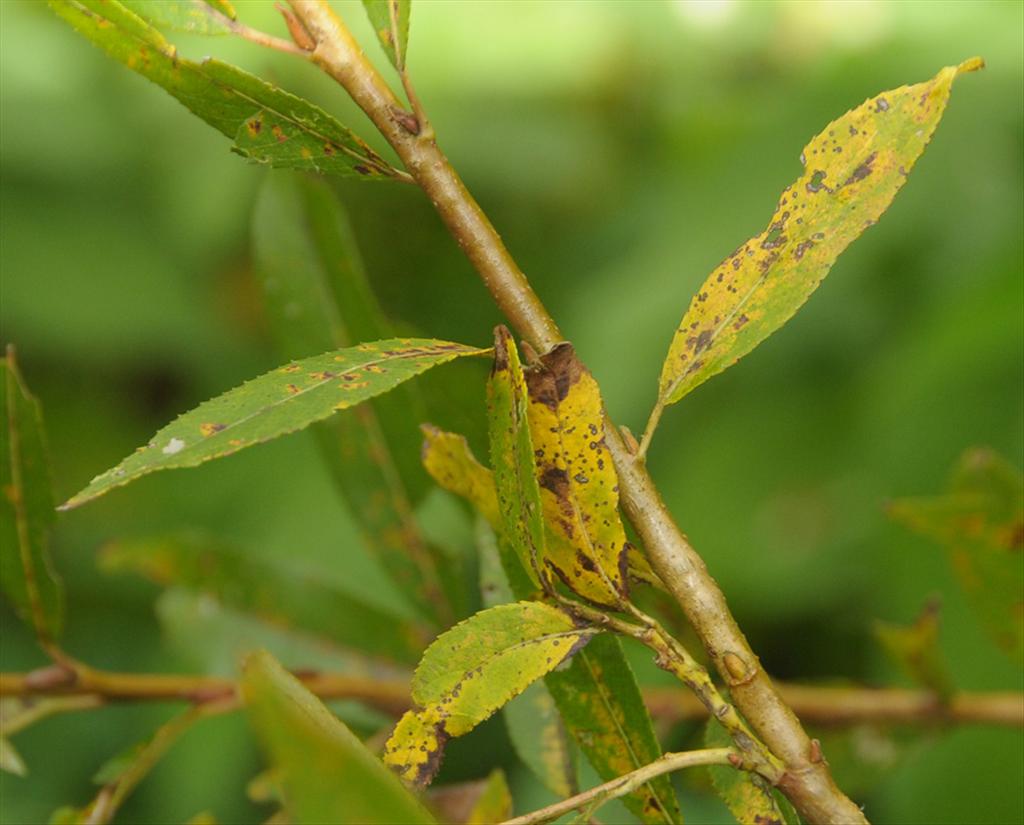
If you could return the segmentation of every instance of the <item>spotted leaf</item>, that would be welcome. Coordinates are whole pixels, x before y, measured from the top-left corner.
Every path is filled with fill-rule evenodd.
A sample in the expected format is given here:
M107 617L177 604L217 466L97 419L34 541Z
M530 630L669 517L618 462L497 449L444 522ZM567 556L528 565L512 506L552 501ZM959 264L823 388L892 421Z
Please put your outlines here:
M504 535L510 542L535 586L540 587L541 563L546 556L544 527L533 445L527 415L528 402L526 385L516 346L507 329L500 325L495 331L495 361L487 386L491 464L500 507Z
M49 552L49 531L54 519L54 502L40 405L27 389L18 370L13 347L8 347L6 356L0 360L0 568L2 591L22 619L31 625L41 640L53 640L60 632L63 615L63 586L53 568Z
M245 664L242 682L242 691L252 724L282 788L289 820L296 823L357 823L361 825L420 824L433 823L434 819L422 805L324 704L266 652L252 654Z
M367 15L384 50L392 64L400 71L404 71L408 38L412 0L362 0Z
M383 315L368 282L348 220L338 200L325 181L302 176L268 175L259 195L252 222L252 241L256 273L270 327L280 358L300 358L358 342L394 336L394 328ZM406 382L389 393L313 426L312 431L328 467L368 547L408 601L437 628L453 623L452 600L444 590L442 574L446 569L423 536L414 514L413 499L427 487L417 458L418 424L426 418L416 382Z
M968 449L954 469L946 495L898 500L890 505L889 512L893 518L914 530L939 542L948 549L952 566L978 618L991 636L1003 650L1018 662L1024 661L1024 581L1020 575L1024 545L1024 476L1004 459L986 448Z
M97 478L61 507L71 509L156 470L195 466L204 462L309 426L313 423L383 393L430 368L462 356L487 354L486 350L430 339L390 339L335 351L294 362L263 375L200 405L159 431L149 443Z
M831 123L805 147L801 159L805 172L785 189L767 229L740 246L715 269L696 293L673 339L660 378L659 407L674 403L705 381L731 366L789 320L818 286L842 251L885 212L930 140L945 109L953 81L959 74L980 69L983 61L976 58L955 67L944 68L932 80L879 94Z
M563 342L525 371L529 400L529 421L546 531L546 552L542 563L576 593L599 604L616 606L627 593L626 569L628 558L628 545L618 511L618 481L604 437L603 408L596 380L576 358L572 345Z
M179 57L175 48L160 32L116 0L49 0L54 11L107 54L163 88L203 120L234 141L232 150L246 158L279 167L303 169L325 174L374 178L408 178L405 174L394 169L357 136L318 107L269 84L233 66L210 58L199 63Z
M228 4L217 2L212 3L205 0L121 0L122 5L140 17L160 28L206 35L223 35L232 33L232 23L236 15L233 8Z
M384 760L408 782L421 787L429 783L439 767L446 740L466 734L536 680L568 660L600 630L590 627L581 627L565 612L540 602L518 602L481 611L440 636L428 647L413 679L412 694L417 707L402 717L388 742Z

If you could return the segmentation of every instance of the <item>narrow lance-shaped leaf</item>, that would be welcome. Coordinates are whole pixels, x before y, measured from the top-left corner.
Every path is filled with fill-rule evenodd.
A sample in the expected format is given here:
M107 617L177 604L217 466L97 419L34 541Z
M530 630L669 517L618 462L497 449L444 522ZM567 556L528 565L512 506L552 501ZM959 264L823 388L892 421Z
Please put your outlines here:
M3 592L21 618L32 625L38 637L45 642L59 636L63 615L63 587L53 568L49 552L49 530L54 520L54 503L41 409L35 398L30 395L18 371L13 348L8 347L5 358L0 359L0 575Z
M430 782L438 770L446 740L466 734L534 682L571 657L600 630L578 625L567 613L541 602L518 602L481 611L438 637L426 651L413 679L412 694L417 707L402 717L388 742L384 759L407 783L422 787Z
M412 0L362 0L366 13L389 60L400 71L404 71L409 32L409 28Z
M291 626L373 655L405 662L415 661L428 641L418 625L354 596L320 576L258 559L208 535L192 532L114 542L101 549L100 564L107 571L132 570L163 586L180 586L212 596L226 606L285 627Z
M1024 548L1024 478L1020 471L990 450L981 448L966 451L955 468L946 495L898 500L889 506L890 515L913 530L937 540L948 548L952 565L973 609L987 631L1002 649L1018 662L1024 661L1024 579L1020 576L1022 552Z
M565 725L602 779L609 781L656 760L662 752L634 676L617 639L603 635L577 653L568 669L547 674L545 682L558 707ZM427 430L423 454L425 467L442 487L469 499L500 534L503 529L491 474L474 459L464 438L431 428ZM670 780L660 776L623 798L628 808L645 822L660 823L682 821ZM515 552L498 536L499 561L505 570L507 583L516 599L528 599L535 591ZM493 564L482 546L481 575Z
M982 60L975 58L955 67L944 68L932 80L879 94L831 123L805 147L801 160L805 172L783 192L768 228L739 247L715 269L699 289L676 332L661 372L658 408L676 402L705 381L731 366L789 320L817 287L842 252L887 209L932 136L945 109L953 81L959 74L982 68Z
M231 23L237 17L233 8L220 2L212 3L205 0L121 0L122 5L140 17L150 22L156 27L204 35L223 35L232 33Z
M618 481L604 437L603 407L596 381L576 357L571 344L559 344L528 369L525 374L529 397L529 420L546 530L546 554L542 562L575 593L600 604L616 606L627 596L628 545L618 511Z
M939 630L940 604L938 600L930 600L913 624L907 626L878 621L874 626L875 635L892 659L916 682L922 687L933 692L942 701L948 700L954 692L954 684L946 661L939 646Z
M600 777L607 782L659 759L662 754L650 717L631 668L625 658L619 639L609 634L598 638L576 656L568 669L548 674L546 684L556 702L566 726ZM644 823L675 823L683 821L671 782L666 775L650 781L622 799L627 808Z
M317 106L272 86L233 66L211 59L198 63L179 57L175 48L158 31L116 0L49 0L53 10L110 56L162 87L202 119L234 141L232 149L246 158L284 168L294 168L341 176L407 178L381 158L363 141Z
M245 665L242 682L242 689L251 722L272 765L278 772L290 821L298 825L327 823L369 825L390 825L394 823L423 824L435 822L422 804L400 783L337 717L266 652L252 654Z
M503 524L503 531L518 555L522 566L536 587L540 587L541 564L546 555L543 516L537 479L534 450L527 418L527 389L516 346L508 330L500 325L495 331L495 359L487 387L491 461Z
M384 392L428 369L461 356L486 354L486 350L430 339L391 339L352 347L297 361L265 374L200 405L159 431L150 442L113 468L99 476L61 507L68 510L156 470L194 466L300 429Z
M291 176L269 175L260 193L253 218L252 233L255 263L271 332L282 357L296 358L393 334L369 288L345 214L325 182ZM410 481L423 489L423 472L417 465L418 427L422 405L413 382L406 382L387 395L314 426L313 431L328 466L368 546L404 594L423 616L448 625L454 618L442 586L442 565L423 537L415 518L409 492Z
M783 814L776 802L771 785L758 775L744 770L721 766L709 766L708 770L716 791L740 825L785 825ZM722 726L712 719L705 726L705 745L709 748L729 747L733 744L729 734Z

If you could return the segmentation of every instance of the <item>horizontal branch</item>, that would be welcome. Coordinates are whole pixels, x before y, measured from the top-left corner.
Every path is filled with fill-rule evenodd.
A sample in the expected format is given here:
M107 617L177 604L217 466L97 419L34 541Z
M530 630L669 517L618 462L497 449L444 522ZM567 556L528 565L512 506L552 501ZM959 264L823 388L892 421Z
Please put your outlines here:
M945 705L930 691L887 688L826 687L776 683L784 700L805 722L825 726L845 726L863 723L896 724L940 723L963 724L978 723L1020 728L1024 726L1024 693L1011 691L999 692L965 692L954 694ZM702 718L707 715L705 708L693 695L674 688L649 688L643 693L652 714L661 720L674 721Z
M535 825L555 819L574 810L602 804L627 794L656 777L685 768L701 765L728 765L740 758L732 748L715 748L687 752L667 753L658 759L636 770L569 798L532 812L506 821L500 825Z
M780 683L780 692L787 703L802 717L817 725L842 726L871 722L883 724L947 723L952 724L987 724L1019 728L1024 727L1024 692L965 692L954 694L945 706L927 691L888 688L826 687ZM136 674L101 671L79 665L75 668L56 665L25 673L0 673L0 696L70 696L93 697L94 701L81 704L82 708L108 703L131 701L182 701L201 704L236 694L238 685L229 678L202 675ZM312 692L323 700L356 699L385 713L398 716L410 707L409 685L400 679L376 679L336 674L297 671L295 675ZM668 723L707 718L708 710L690 691L672 687L645 687L644 698L653 716Z
M102 703L134 701L182 701L202 705L238 695L238 687L235 681L228 678L202 675L138 674L101 671L82 665L71 667L60 664L25 673L0 673L0 696L94 696ZM313 693L324 700L345 699L359 700L385 713L398 716L410 706L409 686L400 680L380 680L355 676L297 671L293 674Z

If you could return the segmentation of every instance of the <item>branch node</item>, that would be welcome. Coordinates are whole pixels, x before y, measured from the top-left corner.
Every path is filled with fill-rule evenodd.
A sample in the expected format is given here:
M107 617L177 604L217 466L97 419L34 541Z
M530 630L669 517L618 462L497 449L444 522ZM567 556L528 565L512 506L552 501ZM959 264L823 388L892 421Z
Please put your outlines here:
M32 690L43 691L52 690L63 687L68 687L74 685L78 678L76 671L64 664L54 664L29 672L25 677L24 684Z

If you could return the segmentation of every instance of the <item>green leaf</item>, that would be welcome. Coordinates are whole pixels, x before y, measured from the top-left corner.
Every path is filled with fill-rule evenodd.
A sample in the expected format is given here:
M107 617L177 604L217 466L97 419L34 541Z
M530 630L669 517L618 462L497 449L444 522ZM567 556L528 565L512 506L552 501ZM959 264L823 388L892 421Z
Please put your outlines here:
M406 56L412 0L362 0L366 13L389 60L400 71L404 71Z
M160 28L205 35L218 35L231 34L233 30L231 24L234 19L234 13L226 14L224 9L219 10L205 0L121 0L121 4L130 11Z
M529 420L547 536L544 564L575 593L602 605L617 606L626 597L628 588L626 577L628 545L618 511L618 481L604 437L603 406L596 381L576 357L571 343L559 344L525 372L529 401Z
M740 825L784 825L785 819L775 800L772 786L759 775L743 770L722 766L709 766L708 769L715 789ZM729 733L712 718L705 726L705 745L709 748L731 747L733 743Z
M393 334L370 290L346 216L330 189L323 182L289 176L269 175L261 191L252 226L254 256L270 327L282 357L295 358ZM442 587L441 564L425 540L414 516L408 482L414 479L417 492L424 488L424 478L417 460L418 425L423 405L411 381L366 405L338 415L313 427L321 451L370 549L422 616L449 623L454 620Z
M272 766L278 770L286 801L286 809L296 825L325 823L379 825L433 823L433 819L427 811L336 716L267 653L259 651L248 658L243 672L242 689L251 722Z
M470 812L465 825L494 825L512 817L513 799L504 773L500 768L496 768L490 773L483 791Z
M293 626L370 654L413 663L428 642L419 626L354 596L312 571L305 573L292 568L255 558L224 542L197 531L114 542L104 547L100 554L100 565L108 571L134 571L163 586L179 585L211 596L230 608L249 613L284 627Z
M945 701L951 697L955 689L948 665L939 647L939 626L940 604L936 599L927 604L913 624L906 626L877 621L874 626L875 635L890 656L907 674L910 678L924 688L935 693L940 700Z
M267 649L287 667L293 670L334 673L369 681L378 686L377 693L370 705L385 708L392 714L403 712L408 705L408 683L412 675L409 668L326 642L321 638L293 629L282 628L228 608L212 597L182 588L171 588L162 592L155 602L155 612L167 645L187 667L207 674L231 677L237 673L238 663L256 650Z
M302 169L332 175L406 179L406 175L394 169L357 136L317 106L272 86L233 66L211 59L198 63L179 57L175 48L159 32L116 0L49 0L55 12L112 57L165 89L195 114L234 141L232 150L246 158L278 167Z
M527 389L516 346L508 330L503 325L495 329L495 361L487 386L491 462L503 525L503 534L510 542L534 585L540 587L540 563L546 556L543 514L537 477L534 451L527 414Z
M943 69L930 81L881 93L831 123L805 147L801 160L805 172L783 192L768 228L739 247L715 269L699 289L676 332L661 372L658 407L676 402L705 381L731 366L789 320L810 296L848 245L883 215L933 135L945 108L953 81L959 74L982 68L983 62L977 58Z
M486 354L486 350L430 339L391 339L352 347L297 361L265 374L200 405L159 431L149 442L112 469L95 478L86 488L70 499L61 509L71 509L156 470L194 466L300 429L384 392L428 369L461 356Z
M45 642L56 638L60 634L64 608L63 586L54 570L49 551L49 531L54 519L54 504L41 407L25 386L17 367L13 347L8 347L5 358L0 359L0 575L0 586L21 619L32 625L39 639Z
M988 632L1001 648L1018 662L1024 662L1024 579L1020 576L1022 552L1024 548L1024 479L1022 473L989 449L977 448L966 451L953 471L947 494L934 497L901 499L889 505L889 515L911 529L934 539L947 547L953 567L973 609Z
M551 694L544 682L534 682L519 696L510 701L503 711L509 737L518 756L546 787L560 797L565 798L577 792L576 767L567 733Z
M662 752L634 675L623 653L620 642L616 637L606 634L596 639L574 658L569 668L549 674L545 680L567 728L602 780L609 781L651 763L661 756ZM667 776L655 778L622 799L627 808L645 823L675 823L683 820L671 782Z
M429 783L439 767L445 742L467 733L535 681L570 658L600 630L578 626L567 613L541 602L518 602L489 609L473 615L437 638L427 649L413 679L412 696L418 707L402 717L388 742L384 759L409 783L421 787Z

